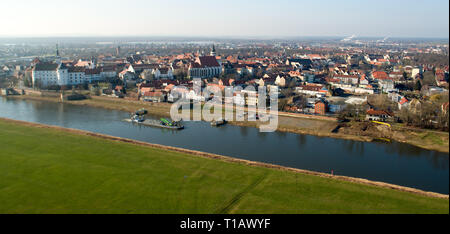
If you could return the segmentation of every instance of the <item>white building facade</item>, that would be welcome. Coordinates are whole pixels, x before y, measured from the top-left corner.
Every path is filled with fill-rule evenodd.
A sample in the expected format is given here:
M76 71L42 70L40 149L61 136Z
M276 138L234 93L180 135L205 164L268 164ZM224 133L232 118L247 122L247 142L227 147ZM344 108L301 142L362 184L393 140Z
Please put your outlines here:
M87 84L95 82L103 81L108 78L116 77L116 71L108 71L104 72L99 68L91 69L83 67L76 66L72 67L68 67L63 63L39 63L34 66L32 73L32 79L33 87L47 88L48 87L53 86L76 85Z

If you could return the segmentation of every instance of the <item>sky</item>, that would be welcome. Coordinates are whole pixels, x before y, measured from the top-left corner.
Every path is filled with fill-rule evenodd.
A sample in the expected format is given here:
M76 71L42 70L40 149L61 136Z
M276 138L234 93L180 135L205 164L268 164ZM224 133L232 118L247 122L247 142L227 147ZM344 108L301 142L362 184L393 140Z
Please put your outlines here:
M356 35L362 37L400 37L449 38L449 0L279 0L94 0L63 1L59 0L5 0L2 4L2 12L0 16L0 37L41 37L64 36L174 36L205 37L286 37L323 36L344 36Z

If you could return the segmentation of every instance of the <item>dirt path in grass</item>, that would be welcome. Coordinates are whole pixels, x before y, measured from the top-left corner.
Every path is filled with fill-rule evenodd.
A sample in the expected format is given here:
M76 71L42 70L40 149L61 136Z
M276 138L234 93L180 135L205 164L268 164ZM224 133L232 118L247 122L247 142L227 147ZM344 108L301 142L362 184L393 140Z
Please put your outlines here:
M268 176L268 173L266 173L261 176L257 178L254 182L249 185L240 192L233 197L229 202L227 202L225 206L217 210L215 213L220 214L227 214L231 212L229 211L232 211L234 207L236 207L245 195L258 186Z

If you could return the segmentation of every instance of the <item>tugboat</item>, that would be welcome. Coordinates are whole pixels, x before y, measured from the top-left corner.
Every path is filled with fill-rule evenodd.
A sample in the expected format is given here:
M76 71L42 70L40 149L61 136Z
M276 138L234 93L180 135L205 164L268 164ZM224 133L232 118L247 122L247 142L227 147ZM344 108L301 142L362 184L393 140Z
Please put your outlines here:
M131 122L137 123L141 123L145 121L145 115L148 114L148 111L144 109L143 109L136 111L133 115L132 113Z
M184 127L180 122L170 121L161 117L160 121L156 120L146 119L144 115L148 114L148 110L142 109L132 113L132 115L130 119L125 119L124 121L138 124L147 126L163 128L169 129L178 130L184 129Z

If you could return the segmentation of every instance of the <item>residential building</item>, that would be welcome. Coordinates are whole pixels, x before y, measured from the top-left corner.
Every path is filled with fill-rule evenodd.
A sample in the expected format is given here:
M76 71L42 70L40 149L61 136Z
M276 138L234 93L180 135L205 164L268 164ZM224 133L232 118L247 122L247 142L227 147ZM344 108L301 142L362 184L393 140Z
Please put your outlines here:
M378 83L379 84L382 91L382 92L386 93L393 92L399 92L397 91L399 90L395 89L395 85L394 81L393 81L389 79L384 79L386 80L379 80Z
M328 92L328 90L324 85L318 84L305 84L307 85L302 85L295 88L295 91L300 94L306 94L306 95L322 97L327 96Z
M162 92L157 91L155 92L145 92L141 97L143 101L158 103L160 102L164 102L166 97Z
M57 85L61 84L59 70L60 64L44 62L45 63L42 62L35 65L32 71L32 81L33 87L42 87L42 88L50 86Z
M322 100L320 100L315 103L315 114L324 115L326 114L328 108L326 107L329 105Z
M170 79L172 80L174 78L172 69L167 67L165 68L158 68L154 69L152 73L154 77L154 79Z
M340 75L334 75L334 77L332 78L340 80L341 83L343 84L358 85L360 77L357 75L342 75L338 74Z
M392 113L382 110L375 110L371 109L367 111L366 120L371 121L383 121L381 122L391 121L393 118L394 117Z

